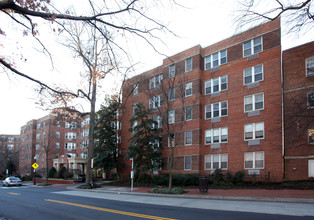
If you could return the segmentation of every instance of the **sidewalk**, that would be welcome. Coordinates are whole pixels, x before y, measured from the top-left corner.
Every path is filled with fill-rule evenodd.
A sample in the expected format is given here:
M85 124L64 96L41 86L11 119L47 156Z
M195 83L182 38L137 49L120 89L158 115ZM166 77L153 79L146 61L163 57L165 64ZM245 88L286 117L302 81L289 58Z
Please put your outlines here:
M304 190L282 189L271 190L265 189L209 189L207 193L200 193L199 189L185 189L186 193L180 195L168 194L153 194L149 192L153 189L152 188L142 187L134 187L133 191L129 188L125 187L105 186L101 188L93 189L78 189L79 184L74 184L65 188L71 190L82 190L86 191L102 193L121 194L128 195L126 194L143 196L160 197L184 198L197 199L227 200L255 201L266 202L279 202L302 203L307 203L314 204L314 190ZM49 187L58 188L63 187L56 184Z

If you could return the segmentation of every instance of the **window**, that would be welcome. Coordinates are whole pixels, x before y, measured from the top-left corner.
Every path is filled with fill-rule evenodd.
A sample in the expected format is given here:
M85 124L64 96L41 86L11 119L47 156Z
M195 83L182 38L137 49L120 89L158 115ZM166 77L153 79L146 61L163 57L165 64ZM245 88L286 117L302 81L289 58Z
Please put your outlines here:
M174 133L170 133L169 135L168 142L168 147L174 147L175 145L175 134Z
M87 159L88 157L88 156L87 152L83 152L85 153L81 153L80 157L84 159Z
M245 139L246 140L263 139L264 137L264 122L261 122L259 123L246 124L244 127Z
M257 94L246 96L244 98L244 112L248 112L252 111L261 110L264 108L264 94L262 93L258 94Z
M134 121L132 129L133 130L132 135L134 136L136 134L137 130L138 122L136 121Z
M81 144L81 149L87 148L89 143L89 140L84 140L86 141L82 141Z
M65 149L72 150L72 149L76 149L76 143L65 143Z
M168 123L171 124L175 123L175 110L170 110L169 112Z
M169 101L176 99L175 98L175 88L173 87L174 88L170 88L169 91L168 95L169 97L168 96Z
M221 102L212 104L209 104L205 106L205 119L209 119L211 118L227 116L228 114L228 102L226 101Z
M308 143L310 144L314 144L314 129L312 128L310 129L308 129Z
M169 66L169 78L173 78L175 75L175 64L173 64Z
M40 148L40 144L36 144L36 150L38 151Z
M205 144L222 143L227 143L228 141L228 128L226 127L224 128L218 128L207 130L205 132Z
M247 169L263 169L264 167L264 152L247 152L245 153L244 154L244 168Z
M227 63L227 49L223 50L207 56L205 57L204 68L205 70L210 69L217 66Z
M185 97L193 95L192 94L192 82L188 82L190 83L186 83L185 86Z
M41 123L37 123L37 129L40 129L41 127Z
M314 76L314 57L312 57L307 59L306 60L306 76Z
M185 131L185 145L191 145L192 143L192 131Z
M137 112L137 106L138 108L137 103L134 103L133 106L133 114L134 116Z
M37 133L36 136L36 140L39 140L40 138L40 133Z
M205 95L217 92L221 92L222 91L227 90L227 76L222 76L217 78L211 79L205 82Z
M192 70L192 58L189 58L185 60L185 72L188 72Z
M162 106L162 95L156 95L158 96L154 96L149 99L149 108L151 109L155 109Z
M190 156L185 156L184 159L184 170L191 170L192 168L192 157Z
M56 142L56 147L55 145L56 149L58 149L60 148L60 143L58 142Z
M61 126L61 122L59 121L57 121L56 124L57 127L60 127Z
M308 106L310 108L314 108L314 92L311 92L307 94Z
M72 139L76 139L77 135L76 132L67 132L65 135L65 139L72 140Z
M206 155L205 158L205 170L209 170L222 169L226 170L228 167L228 154L214 154L212 155Z
M189 106L185 108L185 120L187 121L188 120L192 120L192 106Z
M263 64L259 65L245 69L244 70L244 82L245 86L247 84L258 82L263 80Z
M133 97L137 97L138 95L138 84L135 84L133 87Z
M150 90L152 88L159 88L160 85L162 85L163 75L161 74L158 75L153 77L149 80L149 86Z
M157 123L155 124L153 124L152 128L156 128L154 127L158 128L162 128L162 118L160 115L156 116L155 116L151 119Z
M262 37L257 37L257 38L249 40L249 41L243 43L243 57L245 57L262 51L263 50L262 45Z
M83 137L89 136L89 129L84 129L82 134L82 138Z

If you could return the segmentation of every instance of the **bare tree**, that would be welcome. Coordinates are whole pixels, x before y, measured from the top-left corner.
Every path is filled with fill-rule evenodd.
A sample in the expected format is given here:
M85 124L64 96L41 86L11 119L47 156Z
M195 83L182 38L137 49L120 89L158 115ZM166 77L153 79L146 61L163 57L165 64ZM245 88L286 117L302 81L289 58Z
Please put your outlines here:
M282 16L285 16L289 19L286 19L287 24L288 28L288 32L292 32L307 31L313 28L314 22L314 1L310 0L297 0L293 1L277 0L238 0L239 6L236 12L237 16L236 23L239 29L245 28L257 25L269 21L274 20Z
M170 32L167 27L153 18L148 16L146 13L150 7L155 7L162 3L154 1L142 1L138 0L118 1L86 1L84 5L90 9L88 14L84 15L76 14L75 9L62 9L62 6L53 4L50 0L20 0L16 1L10 0L5 0L0 2L0 10L3 14L1 20L5 23L12 21L13 25L8 27L0 25L0 35L6 35L6 28L12 28L18 30L22 29L21 36L26 35L31 35L38 41L39 45L46 54L52 59L51 51L48 51L38 34L40 31L41 26L45 25L43 21L51 23L53 30L64 31L65 22L86 24L86 26L93 27L95 32L105 40L108 48L109 48L107 57L109 57L113 60L118 60L117 56L125 55L123 59L128 59L129 52L123 47L121 43L123 39L127 39L132 36L143 41L157 51L152 42L154 39L163 42L157 35L162 31ZM41 88L48 89L58 94L66 100L66 95L84 96L79 92L71 93L63 89L52 86L33 77L31 73L24 73L18 69L14 63L18 58L9 59L11 58L4 55L0 55L0 66L2 66L3 70L25 78L40 85ZM73 3L78 10L80 4ZM116 38L111 38L114 34ZM5 42L2 46L6 47ZM20 36L17 36L17 42L18 40Z

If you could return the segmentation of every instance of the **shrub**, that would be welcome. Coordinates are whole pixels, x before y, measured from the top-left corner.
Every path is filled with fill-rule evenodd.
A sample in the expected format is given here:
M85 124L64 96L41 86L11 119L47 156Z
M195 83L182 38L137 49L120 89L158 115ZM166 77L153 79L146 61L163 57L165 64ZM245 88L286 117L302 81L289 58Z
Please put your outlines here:
M223 174L221 169L216 169L211 176L212 183L215 185L225 185L224 174Z
M143 173L145 174L141 174L136 178L136 182L138 183L145 184L152 184L152 177L150 175Z
M162 189L154 188L151 192L151 193L164 194L183 194L185 191L181 188L173 188L172 190L168 189Z
M65 179L69 179L73 178L73 172L69 171L70 170L65 170L63 174L63 178Z
M64 174L66 170L65 166L64 168L63 166L59 171L57 177L60 178L64 178Z
M52 178L56 175L54 174L57 173L56 169L53 167L49 169L48 174L48 178Z
M238 184L242 184L244 183L245 173L244 171L239 171L237 172L236 172L233 179L233 183Z
M169 184L169 176L168 174L164 174L164 175L153 176L152 181L153 184L160 186L163 186L161 185L165 186Z
M117 178L117 173L111 173L110 177L111 177L112 180L116 180Z

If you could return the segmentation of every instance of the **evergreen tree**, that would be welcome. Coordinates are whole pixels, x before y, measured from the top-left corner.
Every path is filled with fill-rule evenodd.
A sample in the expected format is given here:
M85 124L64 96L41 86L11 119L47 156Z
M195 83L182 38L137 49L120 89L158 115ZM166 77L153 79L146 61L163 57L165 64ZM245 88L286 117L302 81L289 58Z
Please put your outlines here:
M108 106L102 106L98 114L100 121L98 125L95 130L95 137L96 141L95 146L95 168L102 168L106 172L116 168L118 173L118 168L124 165L118 160L121 156L117 141L117 131L118 127L116 114L119 106L119 102L114 99L110 99L112 100L107 100Z
M158 125L158 123L152 116L151 110L146 108L143 104L137 104L136 110L133 116L130 121L131 127L129 131L133 133L133 135L130 141L129 151L127 157L128 158L134 157L134 163L135 169L138 175L147 172L151 172L160 168L162 163L161 156L162 147L161 146L161 139L162 139L160 134L161 130Z

